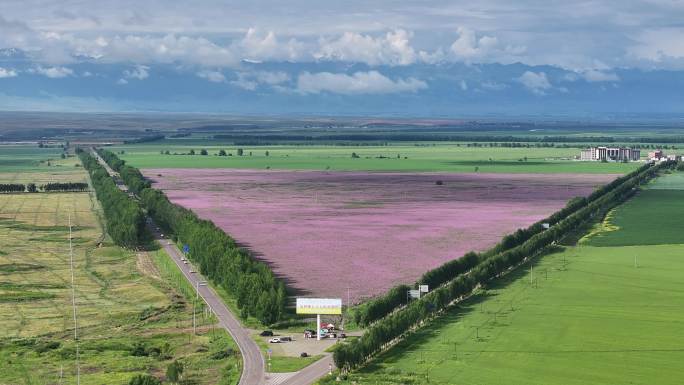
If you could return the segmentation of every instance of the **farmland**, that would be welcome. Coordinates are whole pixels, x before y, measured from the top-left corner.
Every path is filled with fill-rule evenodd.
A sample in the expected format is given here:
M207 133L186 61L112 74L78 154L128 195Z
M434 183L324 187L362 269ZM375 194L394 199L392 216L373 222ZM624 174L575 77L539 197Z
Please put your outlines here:
M637 166L633 163L616 163L582 162L570 160L579 153L579 148L535 148L471 147L465 143L440 143L392 144L385 146L336 145L327 146L319 145L296 146L290 145L240 147L244 155L238 156L238 147L229 143L219 147L211 141L189 145L178 139L178 144L169 143L116 146L110 149L116 152L125 151L119 156L137 168L229 168L252 169L319 170L339 171L343 170L370 171L443 172L520 173L592 173L623 174L632 170ZM228 156L216 156L223 149ZM206 149L208 155L200 155L201 149ZM191 150L197 155L179 155L189 154ZM170 155L160 154L168 150ZM358 156L352 159L352 152Z
M300 294L346 297L348 286L353 300L357 301L382 292L394 284L413 281L424 272L471 250L482 250L492 246L504 235L539 220L560 208L572 197L589 194L595 187L613 179L615 175L567 175L562 179L549 175L518 174L374 173L348 172L226 170L203 169L149 169L143 171L174 201L213 221L262 258Z
M81 384L126 384L134 374L145 372L162 378L168 364L176 360L184 365L186 378L199 384L234 384L239 376L237 347L222 329L213 327L214 320L200 310L199 336L192 337L192 302L183 295L184 291L179 282L170 278L175 273L167 266L160 264L167 256L158 252L134 252L114 246L109 238L103 234L99 204L90 193L24 193L0 195L0 374L0 384L75 383L75 353L69 256L69 217L73 226L75 300L77 305ZM33 168L3 168L0 180L23 181L86 180L83 168L74 167L74 157L63 161L72 163L55 174L56 166L40 166ZM25 156L39 164L46 151ZM21 159L21 151L17 150L17 159ZM38 151L23 147L22 151Z
M684 266L684 245L671 239L658 239L658 231L645 231L649 226L658 230L660 215L644 215L635 221L637 214L646 212L640 204L649 205L653 197L645 193L667 186L671 189L681 181L681 173L661 177L627 203L617 208L614 217L619 228L609 230L614 244L598 247L591 245L591 240L530 262L502 278L493 281L474 295L374 360L369 366L349 376L345 383L402 384L443 384L466 383L489 384L610 384L621 383L644 384L679 384L684 338L680 332L684 311L680 305L684 300L681 276ZM682 208L676 206L681 196L663 194L658 198L674 218L682 215ZM630 237L621 233L636 237L640 245L616 245ZM642 225L640 234L631 228Z

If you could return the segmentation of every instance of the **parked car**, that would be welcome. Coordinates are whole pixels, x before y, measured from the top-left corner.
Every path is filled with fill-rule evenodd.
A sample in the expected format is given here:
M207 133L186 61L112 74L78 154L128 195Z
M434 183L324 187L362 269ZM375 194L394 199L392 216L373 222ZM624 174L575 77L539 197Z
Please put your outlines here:
M281 343L281 339L279 337L276 337L269 339L269 343Z
M265 330L260 333L260 336L266 337L270 337L274 335L274 333L270 330Z
M196 273L196 271L192 270L190 270L189 273Z
M302 352L300 355L300 357L305 358L309 356L306 352Z
M281 342L291 342L292 340L292 338L290 337L280 337Z
M346 338L346 334L345 333L341 333L338 335L339 336L337 337L341 339Z

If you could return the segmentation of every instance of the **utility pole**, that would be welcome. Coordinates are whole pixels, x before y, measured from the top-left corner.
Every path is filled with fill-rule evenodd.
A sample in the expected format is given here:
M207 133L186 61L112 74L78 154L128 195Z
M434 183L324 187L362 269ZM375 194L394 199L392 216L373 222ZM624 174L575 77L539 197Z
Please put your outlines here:
M193 335L196 335L196 310L197 302L199 295L198 288L199 290L199 281L196 281L196 296L195 300L193 304Z
M79 352L78 333L77 312L75 296L74 277L73 255L72 234L72 228L71 224L70 213L68 214L69 236L70 262L71 277L72 307L73 311L74 329L74 339L76 351L76 357L77 381L77 385L80 385L80 373Z

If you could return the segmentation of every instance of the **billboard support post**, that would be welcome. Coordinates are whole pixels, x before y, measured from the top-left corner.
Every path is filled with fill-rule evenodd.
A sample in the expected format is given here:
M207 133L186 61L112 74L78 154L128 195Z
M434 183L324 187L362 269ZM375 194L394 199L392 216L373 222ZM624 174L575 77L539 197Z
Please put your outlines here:
M317 314L317 341L320 341L321 337L321 315L319 314Z

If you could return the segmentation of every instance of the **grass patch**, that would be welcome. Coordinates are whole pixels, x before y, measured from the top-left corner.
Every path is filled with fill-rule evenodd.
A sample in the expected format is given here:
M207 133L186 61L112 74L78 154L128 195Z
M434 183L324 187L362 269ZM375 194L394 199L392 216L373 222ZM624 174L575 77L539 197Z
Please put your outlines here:
M684 335L678 332L684 309L678 305L684 301L681 279L684 245L661 245L655 246L601 247L572 247L563 252L544 257L534 265L531 280L529 266L494 282L479 293L417 332L342 383L349 384L353 381L380 385L399 384L457 384L501 384L504 377L507 384L559 384L568 385L593 383L678 384L684 361ZM639 255L639 268L634 267L634 255Z
M111 245L107 240L102 245L102 232L95 212L100 208L88 193L62 193L58 194L29 194L0 196L0 240L4 254L0 259L0 384L75 383L75 347L73 333L67 224L68 216L79 231L79 236L73 244L74 275L81 358L81 383L85 385L114 384L125 385L136 374L147 373L161 378L169 363L176 360L182 363L189 383L235 385L240 375L240 359L237 347L225 331L215 326L215 319L198 309L198 334L192 335L192 306L169 281L146 275L138 263L142 258L138 253Z
M592 246L617 246L640 245L675 244L684 242L681 231L681 220L684 216L684 190L659 188L648 188L638 192L634 198L611 211L602 223L594 229L582 242ZM669 174L658 179L670 179Z
M37 264L23 263L7 263L3 264L0 264L0 273L7 274L22 272L33 271L38 270L42 270L46 269L46 266Z
M530 173L607 173L624 174L638 167L638 163L577 162L569 159L579 154L579 148L511 148L469 147L464 143L454 143L444 142L426 146L417 146L412 143L375 146L333 145L328 146L316 145L297 146L292 145L254 146L242 146L246 155L221 157L213 155L222 149L235 155L238 147L233 145L218 146L208 140L202 143L185 144L180 140L174 143L165 142L111 147L111 151L125 150L122 158L137 168L202 168L279 169L382 171L435 171L458 172ZM161 155L160 151L187 153L193 148L198 154L200 148L206 148L210 155ZM360 158L351 158L352 151Z

